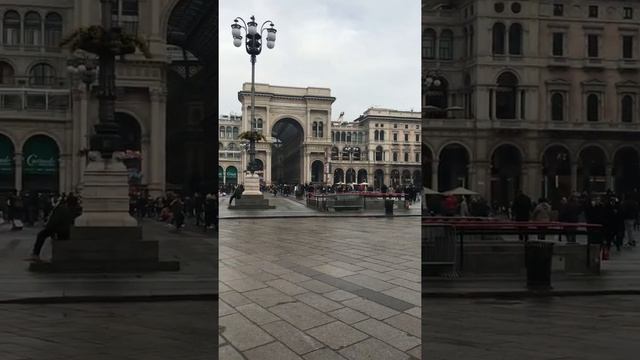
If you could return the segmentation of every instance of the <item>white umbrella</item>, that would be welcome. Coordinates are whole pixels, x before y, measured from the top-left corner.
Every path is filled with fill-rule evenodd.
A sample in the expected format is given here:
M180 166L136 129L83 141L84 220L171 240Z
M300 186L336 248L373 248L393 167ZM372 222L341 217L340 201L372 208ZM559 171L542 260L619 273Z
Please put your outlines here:
M451 195L458 195L462 196L473 195L479 195L479 194L471 190L461 187L460 187L444 192L443 194L448 196Z
M423 187L423 194L428 195L441 195L441 193L432 189L425 187Z

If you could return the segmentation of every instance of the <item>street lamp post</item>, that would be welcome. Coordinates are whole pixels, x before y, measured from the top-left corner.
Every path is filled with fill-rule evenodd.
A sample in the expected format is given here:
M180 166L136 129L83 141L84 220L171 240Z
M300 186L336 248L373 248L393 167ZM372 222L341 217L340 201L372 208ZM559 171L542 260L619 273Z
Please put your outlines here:
M266 30L267 34L266 40L268 49L273 49L275 45L276 35L277 30L274 28L274 24L269 20L265 21L259 29L254 16L251 16L250 20L247 24L240 16L236 18L231 26L234 46L239 47L242 45L242 30L244 30L246 38L245 44L246 52L250 55L251 63L251 118L250 123L252 128L251 131L256 131L253 126L255 119L255 69L256 57L262 52L262 35ZM255 164L255 140L252 136L249 143L249 149L248 151L250 159L246 169L253 175L256 169ZM270 27L266 28L267 23ZM243 25L238 22L241 21Z

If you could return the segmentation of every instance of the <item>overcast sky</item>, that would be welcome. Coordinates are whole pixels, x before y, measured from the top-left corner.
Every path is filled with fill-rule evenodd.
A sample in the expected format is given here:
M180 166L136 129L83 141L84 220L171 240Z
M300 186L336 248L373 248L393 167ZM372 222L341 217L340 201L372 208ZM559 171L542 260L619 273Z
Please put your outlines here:
M236 96L243 82L250 82L251 76L249 56L242 45L239 49L233 46L230 26L234 18L239 16L248 21L253 14L260 26L266 20L273 21L277 30L275 49L267 49L265 40L262 53L257 57L256 70L256 82L275 85L329 87L336 100L333 105L332 115L335 120L341 112L345 111L345 120L353 120L370 106L419 111L421 106L420 93L421 63L420 47L421 15L420 0L406 0L384 1L361 0L220 0L219 25L220 72L219 89L219 114L241 113L241 105Z

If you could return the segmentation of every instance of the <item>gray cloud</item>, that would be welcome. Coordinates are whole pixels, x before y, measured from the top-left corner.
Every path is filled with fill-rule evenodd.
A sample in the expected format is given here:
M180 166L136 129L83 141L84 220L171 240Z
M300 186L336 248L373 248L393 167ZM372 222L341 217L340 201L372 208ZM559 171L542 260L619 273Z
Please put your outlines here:
M421 60L420 49L421 9L419 0L374 1L368 0L323 0L319 1L281 0L262 1L252 0L222 0L220 5L219 44L220 55L219 108L220 114L240 113L241 109L237 96L243 82L249 82L251 78L249 56L243 48L233 47L230 26L237 15L247 20L253 14L259 24L272 19L278 32L275 48L271 50L264 47L262 54L258 56L256 66L256 82L288 86L306 86L329 87L337 99L333 106L334 118L343 110L348 121L354 119L370 106L377 106L405 110L420 111L420 92Z

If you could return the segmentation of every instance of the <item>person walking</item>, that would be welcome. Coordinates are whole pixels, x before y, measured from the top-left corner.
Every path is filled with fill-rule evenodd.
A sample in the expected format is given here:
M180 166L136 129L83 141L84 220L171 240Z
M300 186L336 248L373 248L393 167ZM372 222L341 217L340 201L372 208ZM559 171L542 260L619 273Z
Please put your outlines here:
M172 202L170 204L170 208L173 215L174 224L178 232L184 225L185 216L184 209L184 203L181 198L180 195L176 195Z
M542 222L547 222L551 221L551 207L545 198L540 198L532 214L533 221ZM539 234L538 239L542 240L546 239L544 234Z
M462 196L462 200L460 204L460 216L463 217L468 217L470 216L470 212L469 207L467 200L465 196Z
M621 213L624 223L626 242L625 246L632 247L636 245L636 242L633 235L635 222L638 216L638 204L631 194L627 194L622 204L622 209Z
M58 241L61 240L68 240L70 237L70 230L74 220L74 209L78 208L77 197L71 196L62 201L61 200L53 210L46 224L44 229L40 231L37 235L31 255L26 260L34 262L41 262L40 253L46 239L50 237Z

